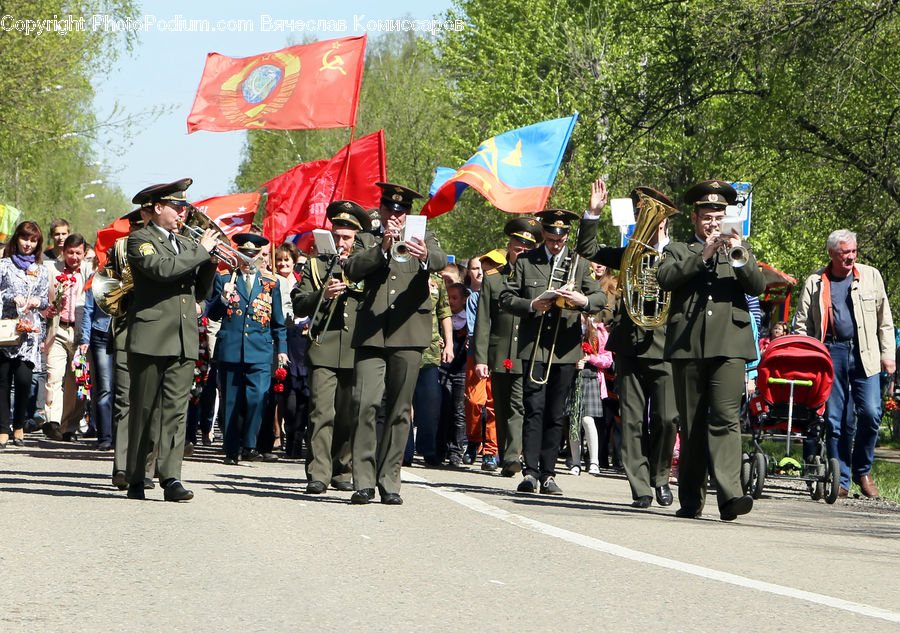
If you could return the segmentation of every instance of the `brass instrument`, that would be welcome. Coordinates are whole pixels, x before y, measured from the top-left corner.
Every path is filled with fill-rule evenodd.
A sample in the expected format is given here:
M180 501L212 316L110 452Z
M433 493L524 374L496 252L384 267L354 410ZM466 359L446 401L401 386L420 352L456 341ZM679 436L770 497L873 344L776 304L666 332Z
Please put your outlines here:
M726 248L724 250L728 263L734 268L740 268L747 264L749 256L748 250L742 246L738 246L730 249Z
M321 292L315 308L310 318L308 331L308 335L314 344L321 345L336 308L337 300L333 301L326 318L325 322L318 333L314 335L314 329L316 326L316 318L320 311L325 300L325 292L329 282L332 277L336 267L339 266L340 254L332 255L331 261L322 285Z
M555 300L555 307L556 321L553 332L553 338L547 361L544 375L536 379L533 374L534 367L540 347L540 343L544 328L544 323L549 310L542 313L529 365L529 379L536 384L543 385L548 382L555 350L556 341L562 316L561 310L566 309L570 310L579 308L568 302L565 298L557 296ZM574 290L576 285L576 279L578 264L580 257L577 253L574 257L568 254L565 258L556 257L551 272L547 290Z
M131 291L133 287L133 279L127 259L126 253L127 247L127 237L122 237L115 242L113 256L114 267L109 267L95 273L91 285L96 305L108 315L117 318L123 317L126 312L125 298Z
M211 254L219 259L230 270L236 270L241 262L248 265L252 271L256 271L256 258L251 258L245 255L232 246L230 240L223 230L210 219L195 208L191 208L183 221L179 221L179 233L198 244L204 232L208 229L216 230L218 242Z
M622 299L628 315L634 323L645 329L653 329L665 323L669 309L670 293L660 290L657 278L657 273L661 252L649 243L658 231L660 224L673 214L678 213L677 209L638 190L639 202L639 212L635 227L622 256L619 278L619 286L622 291Z

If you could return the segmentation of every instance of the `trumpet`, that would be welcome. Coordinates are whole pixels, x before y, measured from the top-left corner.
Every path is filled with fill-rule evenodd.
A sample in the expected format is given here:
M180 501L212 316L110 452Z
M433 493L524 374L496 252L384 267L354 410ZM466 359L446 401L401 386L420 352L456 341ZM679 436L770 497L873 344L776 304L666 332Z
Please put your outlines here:
M252 271L256 270L257 258L252 258L245 255L232 246L228 237L214 222L195 208L191 208L188 212L184 220L179 222L179 233L198 244L204 232L209 229L216 231L219 242L215 247L212 254L231 270L236 270L241 262L249 266Z
M562 315L562 309L578 309L562 297L557 296L555 301L556 313L556 321L554 329L552 342L543 376L535 379L533 372L540 346L541 339L544 329L544 323L549 310L542 313L529 365L529 379L536 384L543 385L549 381L551 368ZM580 257L577 253L574 257L556 258L550 274L547 290L558 290L562 289L571 290L575 289L578 264Z
M720 247L720 251L724 254L729 264L734 268L742 268L748 261L749 257L749 253L748 249L741 245L729 248L724 242ZM722 238L721 233L716 237Z

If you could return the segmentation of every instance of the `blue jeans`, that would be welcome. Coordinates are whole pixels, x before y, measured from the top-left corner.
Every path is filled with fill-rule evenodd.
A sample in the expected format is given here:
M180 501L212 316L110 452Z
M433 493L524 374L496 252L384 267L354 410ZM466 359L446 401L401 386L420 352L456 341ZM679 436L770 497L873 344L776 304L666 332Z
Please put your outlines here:
M827 343L834 367L834 383L826 407L826 416L829 432L827 445L829 457L836 457L841 463L841 488L850 489L851 472L856 477L868 474L871 469L881 416L881 399L879 374L868 377L864 373L858 350L853 342Z
M99 443L112 442L113 377L115 348L112 332L104 332L97 330L92 330L91 334L90 347L93 362L92 375L91 397L94 409L94 417L97 433L97 439Z
M420 369L413 397L413 421L416 431L414 445L413 438L413 425L410 426L410 432L404 455L404 463L411 463L414 455L414 448L424 459L427 463L434 464L436 460L436 437L441 404L441 389L439 381L439 370L437 366Z

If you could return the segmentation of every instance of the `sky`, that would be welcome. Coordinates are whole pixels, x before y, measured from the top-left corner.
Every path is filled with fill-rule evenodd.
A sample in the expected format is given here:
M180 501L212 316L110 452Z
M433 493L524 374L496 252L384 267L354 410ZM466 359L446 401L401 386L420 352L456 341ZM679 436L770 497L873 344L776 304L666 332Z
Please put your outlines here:
M244 57L281 49L310 36L320 40L369 34L371 39L386 29L377 22L411 17L418 31L452 6L452 0L315 1L286 2L170 1L143 2L140 20L131 26L139 38L132 53L123 53L112 68L95 79L95 104L100 120L138 117L126 139L117 130L103 135L97 146L104 181L120 187L129 198L148 185L189 177L195 180L188 193L191 201L231 193L246 133L242 131L218 132L200 131L187 135L186 121L192 105L208 53L214 52L233 57ZM141 114L164 108L165 114L152 119ZM97 28L114 28L100 15ZM200 32L200 21L207 20L211 32Z

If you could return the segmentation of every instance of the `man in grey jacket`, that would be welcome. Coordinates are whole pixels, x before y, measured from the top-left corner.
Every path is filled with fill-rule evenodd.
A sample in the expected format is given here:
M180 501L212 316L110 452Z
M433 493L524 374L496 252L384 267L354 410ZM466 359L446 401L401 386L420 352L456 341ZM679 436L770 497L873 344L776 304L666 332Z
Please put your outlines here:
M851 480L859 485L864 496L874 498L880 494L870 474L882 411L879 372L884 371L891 375L895 370L895 339L891 312L881 275L876 268L857 263L857 243L855 233L842 228L830 234L827 241L827 249L831 262L828 266L813 273L806 281L798 303L795 332L821 339L829 350L834 368L834 382L826 407L826 416L830 429L827 445L829 457L837 458L841 465L840 497L847 497Z

